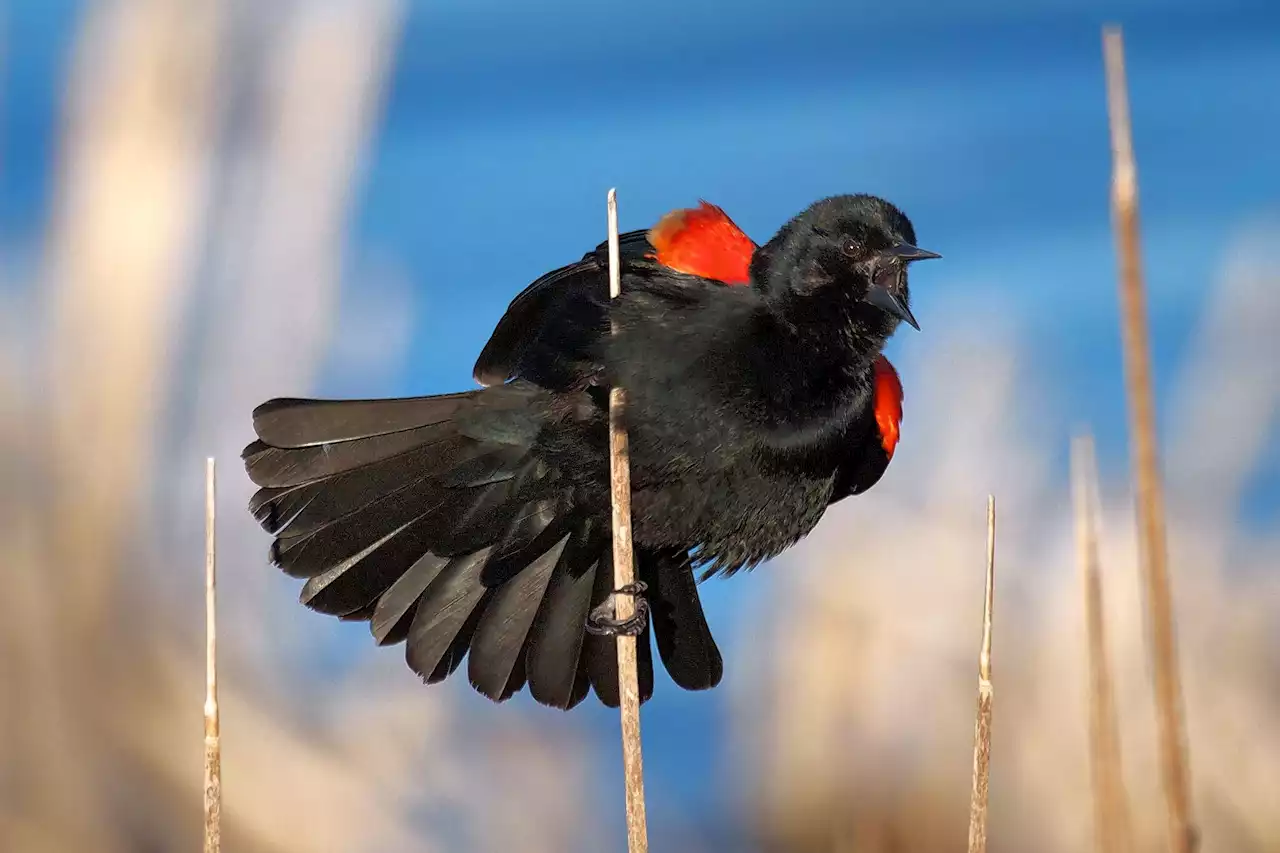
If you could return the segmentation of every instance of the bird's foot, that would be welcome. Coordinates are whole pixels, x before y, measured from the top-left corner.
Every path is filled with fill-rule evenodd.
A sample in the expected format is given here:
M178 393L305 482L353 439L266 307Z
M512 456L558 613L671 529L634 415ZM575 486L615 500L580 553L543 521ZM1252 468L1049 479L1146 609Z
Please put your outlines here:
M586 621L586 629L589 633L600 636L637 636L642 633L648 623L649 604L642 594L648 587L643 581L636 581L611 592L602 603L591 610ZM616 618L616 603L618 596L632 596L636 602L633 616L623 619Z

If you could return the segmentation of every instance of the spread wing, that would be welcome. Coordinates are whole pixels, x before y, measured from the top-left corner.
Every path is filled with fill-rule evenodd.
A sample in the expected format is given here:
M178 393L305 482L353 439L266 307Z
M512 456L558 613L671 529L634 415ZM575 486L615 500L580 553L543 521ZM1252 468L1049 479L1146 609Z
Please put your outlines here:
M608 297L608 244L604 241L578 261L542 275L512 300L482 351L472 373L477 382L487 387L518 377L526 377L552 388L574 387L594 370L589 350L604 327ZM624 274L633 277L661 277L674 282L685 276L735 286L749 284L749 266L757 246L720 208L703 201L698 207L669 212L651 230L626 232L619 237L620 260Z

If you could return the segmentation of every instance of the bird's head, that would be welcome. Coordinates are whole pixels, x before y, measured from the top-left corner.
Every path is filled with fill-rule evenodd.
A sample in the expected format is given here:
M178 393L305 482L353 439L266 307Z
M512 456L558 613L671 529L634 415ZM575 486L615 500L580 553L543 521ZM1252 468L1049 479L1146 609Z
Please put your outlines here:
M907 267L913 261L941 256L916 247L913 225L896 206L871 195L840 195L818 201L786 224L766 245L760 248L752 262L752 280L784 313L798 323L832 317L832 312L841 312L857 336L882 345L902 320L919 329L910 307Z

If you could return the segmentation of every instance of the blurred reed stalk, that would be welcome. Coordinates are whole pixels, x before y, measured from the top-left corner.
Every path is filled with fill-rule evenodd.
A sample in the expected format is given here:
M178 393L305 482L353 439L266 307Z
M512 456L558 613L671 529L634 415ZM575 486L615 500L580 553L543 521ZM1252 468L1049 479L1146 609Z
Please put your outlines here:
M616 636L617 651L628 843L629 853L644 853L647 849L647 820L644 795L643 768L639 713L640 707L635 636ZM624 389L614 386L610 392L609 402L613 555L615 590L635 583L634 558L631 531L631 494L628 439L624 421L626 398ZM616 191L610 188L607 198L610 298L620 296L619 242ZM627 619L635 614L635 599L628 595L615 596L616 619Z
M23 829L0 829L0 848L26 851L135 849L119 838L120 808L106 792L141 775L122 732L148 725L120 714L123 697L139 695L153 674L138 658L156 642L119 634L121 604L131 593L123 567L133 564L152 466L163 393L179 324L174 321L199 239L211 125L215 112L217 51L224 11L217 4L148 0L86 4L69 54L60 112L38 296L32 370L44 392L28 402L33 470L43 481L30 531L35 550L14 572L29 576L23 590L4 603L5 617L26 612L36 626L58 625L58 630L36 629L19 643L24 675L19 677L28 721L14 772L24 783ZM112 786L93 771L110 765ZM161 804L168 792L156 789L153 801ZM92 649L92 668L79 662Z
M1110 25L1102 30L1113 162L1112 191L1113 228L1119 257L1119 292L1132 450L1134 454L1140 562L1143 570L1145 602L1153 662L1160 765L1167 806L1171 851L1189 853L1196 847L1190 796L1180 680L1167 560L1167 547L1157 450L1151 359L1139 241L1136 167L1133 150L1121 28Z
M992 627L994 590L995 529L996 520L994 495L989 495L987 505L987 552L981 647L979 661L977 712L974 737L973 768L968 849L970 853L985 853L987 837L987 819L993 688L991 677Z
M1123 779L1118 722L1107 651L1096 524L1099 513L1098 478L1092 435L1082 434L1073 439L1071 456L1072 486L1078 563L1083 587L1089 669L1088 692L1089 700L1091 768L1097 850L1101 853L1131 853L1133 842L1127 794Z
M204 853L219 853L221 844L221 773L220 718L217 690L216 622L216 476L215 459L209 456L206 461L205 505L205 596L206 618L206 691L204 709Z
M267 296L320 302L340 265L331 258L352 182L350 161L365 140L398 20L395 0L311 0L268 11L255 5L157 0L108 0L80 5L59 93L56 155L50 167L50 212L30 305L17 320L30 334L12 359L7 325L0 351L0 560L6 582L0 615L0 850L33 853L183 849L200 833L193 765L200 760L187 714L198 687L199 640L187 609L170 597L167 553L156 545L178 513L161 506L172 471L162 450L184 404L177 387L228 389L235 405L216 400L198 420L204 429L221 430L260 393L249 386L290 369L247 336L254 327L278 334L277 312L262 305ZM239 852L349 847L349 838L389 849L409 849L407 844L380 845L368 837L400 832L401 803L383 804L387 773L362 781L340 748L306 738L266 690L243 684L220 701L237 707L237 740L245 749L247 791L221 815L221 832ZM257 310L222 309L196 323L185 320L210 243L239 262L248 254L251 268L224 289ZM256 164L248 215L210 215L227 205L209 186L225 182L229 150ZM240 359L209 358L188 375L180 363L186 340L204 326ZM224 221L233 220L253 238L237 241ZM293 805L314 802L341 802L341 810ZM262 642L245 647L266 668ZM314 96L320 81L328 87L322 104ZM17 508L14 531L6 507ZM193 554L199 534L184 542ZM4 476L12 463L22 476Z

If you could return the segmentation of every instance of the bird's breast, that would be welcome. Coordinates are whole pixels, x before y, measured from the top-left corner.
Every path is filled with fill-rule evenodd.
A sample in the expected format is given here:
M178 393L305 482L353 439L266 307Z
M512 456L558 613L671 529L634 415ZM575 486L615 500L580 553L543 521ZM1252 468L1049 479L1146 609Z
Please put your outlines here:
M834 467L827 471L799 470L777 465L760 456L745 454L716 466L693 463L682 476L651 479L643 483L633 494L634 534L640 545L694 549L699 562L715 570L731 572L775 556L814 529L824 513L831 497Z

